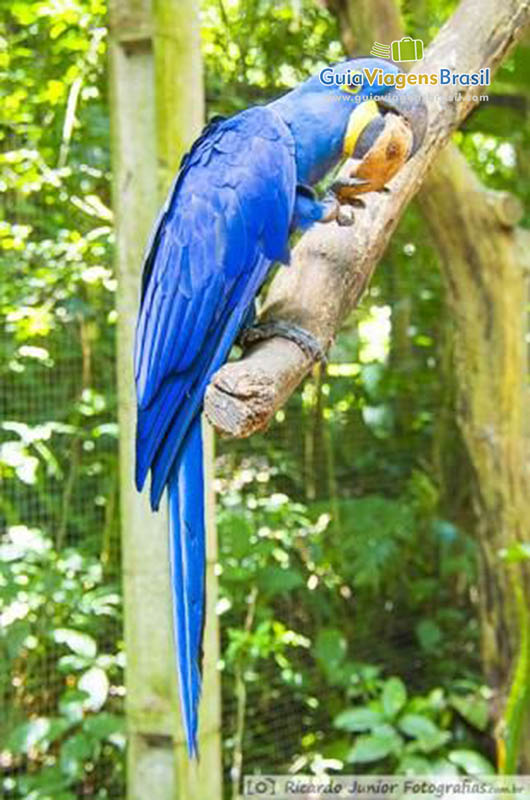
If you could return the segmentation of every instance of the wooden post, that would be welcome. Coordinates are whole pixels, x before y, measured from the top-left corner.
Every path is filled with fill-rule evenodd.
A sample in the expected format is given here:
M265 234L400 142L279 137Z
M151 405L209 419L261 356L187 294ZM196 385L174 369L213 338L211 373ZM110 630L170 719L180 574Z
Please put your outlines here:
M179 718L179 706L172 634L169 584L166 512L150 513L146 492L140 496L133 485L135 409L132 363L133 344L143 250L157 212L183 154L200 129L203 113L203 97L198 16L194 1L185 0L111 0L110 16L111 105L118 290L118 383L120 438L120 469L127 692L128 752L128 800L202 800L206 797L218 800L221 796L220 725L220 681L217 669L218 636L215 612L216 588L213 567L216 543L212 491L208 495L208 620L206 628L204 678L201 724L199 733L200 765L189 762ZM213 448L211 434L206 435L207 474L213 474Z

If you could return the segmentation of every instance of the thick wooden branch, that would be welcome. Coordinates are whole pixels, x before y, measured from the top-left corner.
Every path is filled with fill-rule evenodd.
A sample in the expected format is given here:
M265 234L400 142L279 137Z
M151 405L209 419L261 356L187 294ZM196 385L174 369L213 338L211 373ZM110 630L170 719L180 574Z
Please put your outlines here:
M366 209L357 212L355 225L351 228L341 228L334 223L314 226L295 247L290 268L281 268L272 283L260 319L281 319L300 325L312 333L325 349L329 348L342 322L361 297L406 205L417 191L428 169L451 135L478 101L477 95L488 94L488 87L437 86L421 87L429 112L429 125L423 147L390 185L391 195L367 197ZM310 370L311 362L296 345L282 338L275 338L253 347L241 360L224 365L213 378L205 396L205 414L221 434L243 437L265 428L274 414ZM530 0L464 0L412 72L438 73L440 68L447 67L459 73L475 72L490 66L492 74L530 21Z

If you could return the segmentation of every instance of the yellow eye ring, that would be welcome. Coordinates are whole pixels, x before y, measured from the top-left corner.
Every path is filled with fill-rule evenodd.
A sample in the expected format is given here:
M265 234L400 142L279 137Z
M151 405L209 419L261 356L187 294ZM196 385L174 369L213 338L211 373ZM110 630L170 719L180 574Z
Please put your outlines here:
M361 90L363 84L361 80L359 83L347 84L342 85L341 88L342 91L355 95ZM362 76L362 72L358 71L353 73L352 77L358 75Z

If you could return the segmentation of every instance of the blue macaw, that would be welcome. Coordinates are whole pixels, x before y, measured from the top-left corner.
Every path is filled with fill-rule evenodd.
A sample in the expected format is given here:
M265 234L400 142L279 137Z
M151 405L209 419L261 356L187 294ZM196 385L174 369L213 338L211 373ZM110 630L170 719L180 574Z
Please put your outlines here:
M363 102L376 94L380 107L401 112L412 90L397 91L383 83L382 76L400 71L393 63L373 58L349 60L333 67L333 74L344 76L381 67L381 81L326 86L317 75L270 104L248 109L228 119L217 118L209 124L186 155L148 244L144 265L140 308L136 333L135 370L138 410L136 448L136 485L141 490L151 469L150 499L153 510L158 509L164 489L168 489L170 540L170 565L175 641L183 725L190 756L197 755L198 708L201 688L201 668L205 599L205 551L204 480L201 429L201 413L205 391L214 372L225 362L238 335L252 318L254 300L275 261L289 263L289 235L294 227L341 217L336 199L319 201L311 187L339 162L347 138L351 156L364 135L370 143L369 129L380 124L377 113L362 114ZM409 111L418 103L415 95Z

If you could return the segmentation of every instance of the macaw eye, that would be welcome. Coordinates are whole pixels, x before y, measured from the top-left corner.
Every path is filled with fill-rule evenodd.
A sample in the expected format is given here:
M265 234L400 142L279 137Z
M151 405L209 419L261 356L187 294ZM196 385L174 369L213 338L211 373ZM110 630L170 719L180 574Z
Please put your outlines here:
M350 79L351 82L342 86L341 85L341 90L350 94L357 94L362 87L363 83L362 76L362 72L358 71L351 74ZM356 76L360 76L357 79Z

